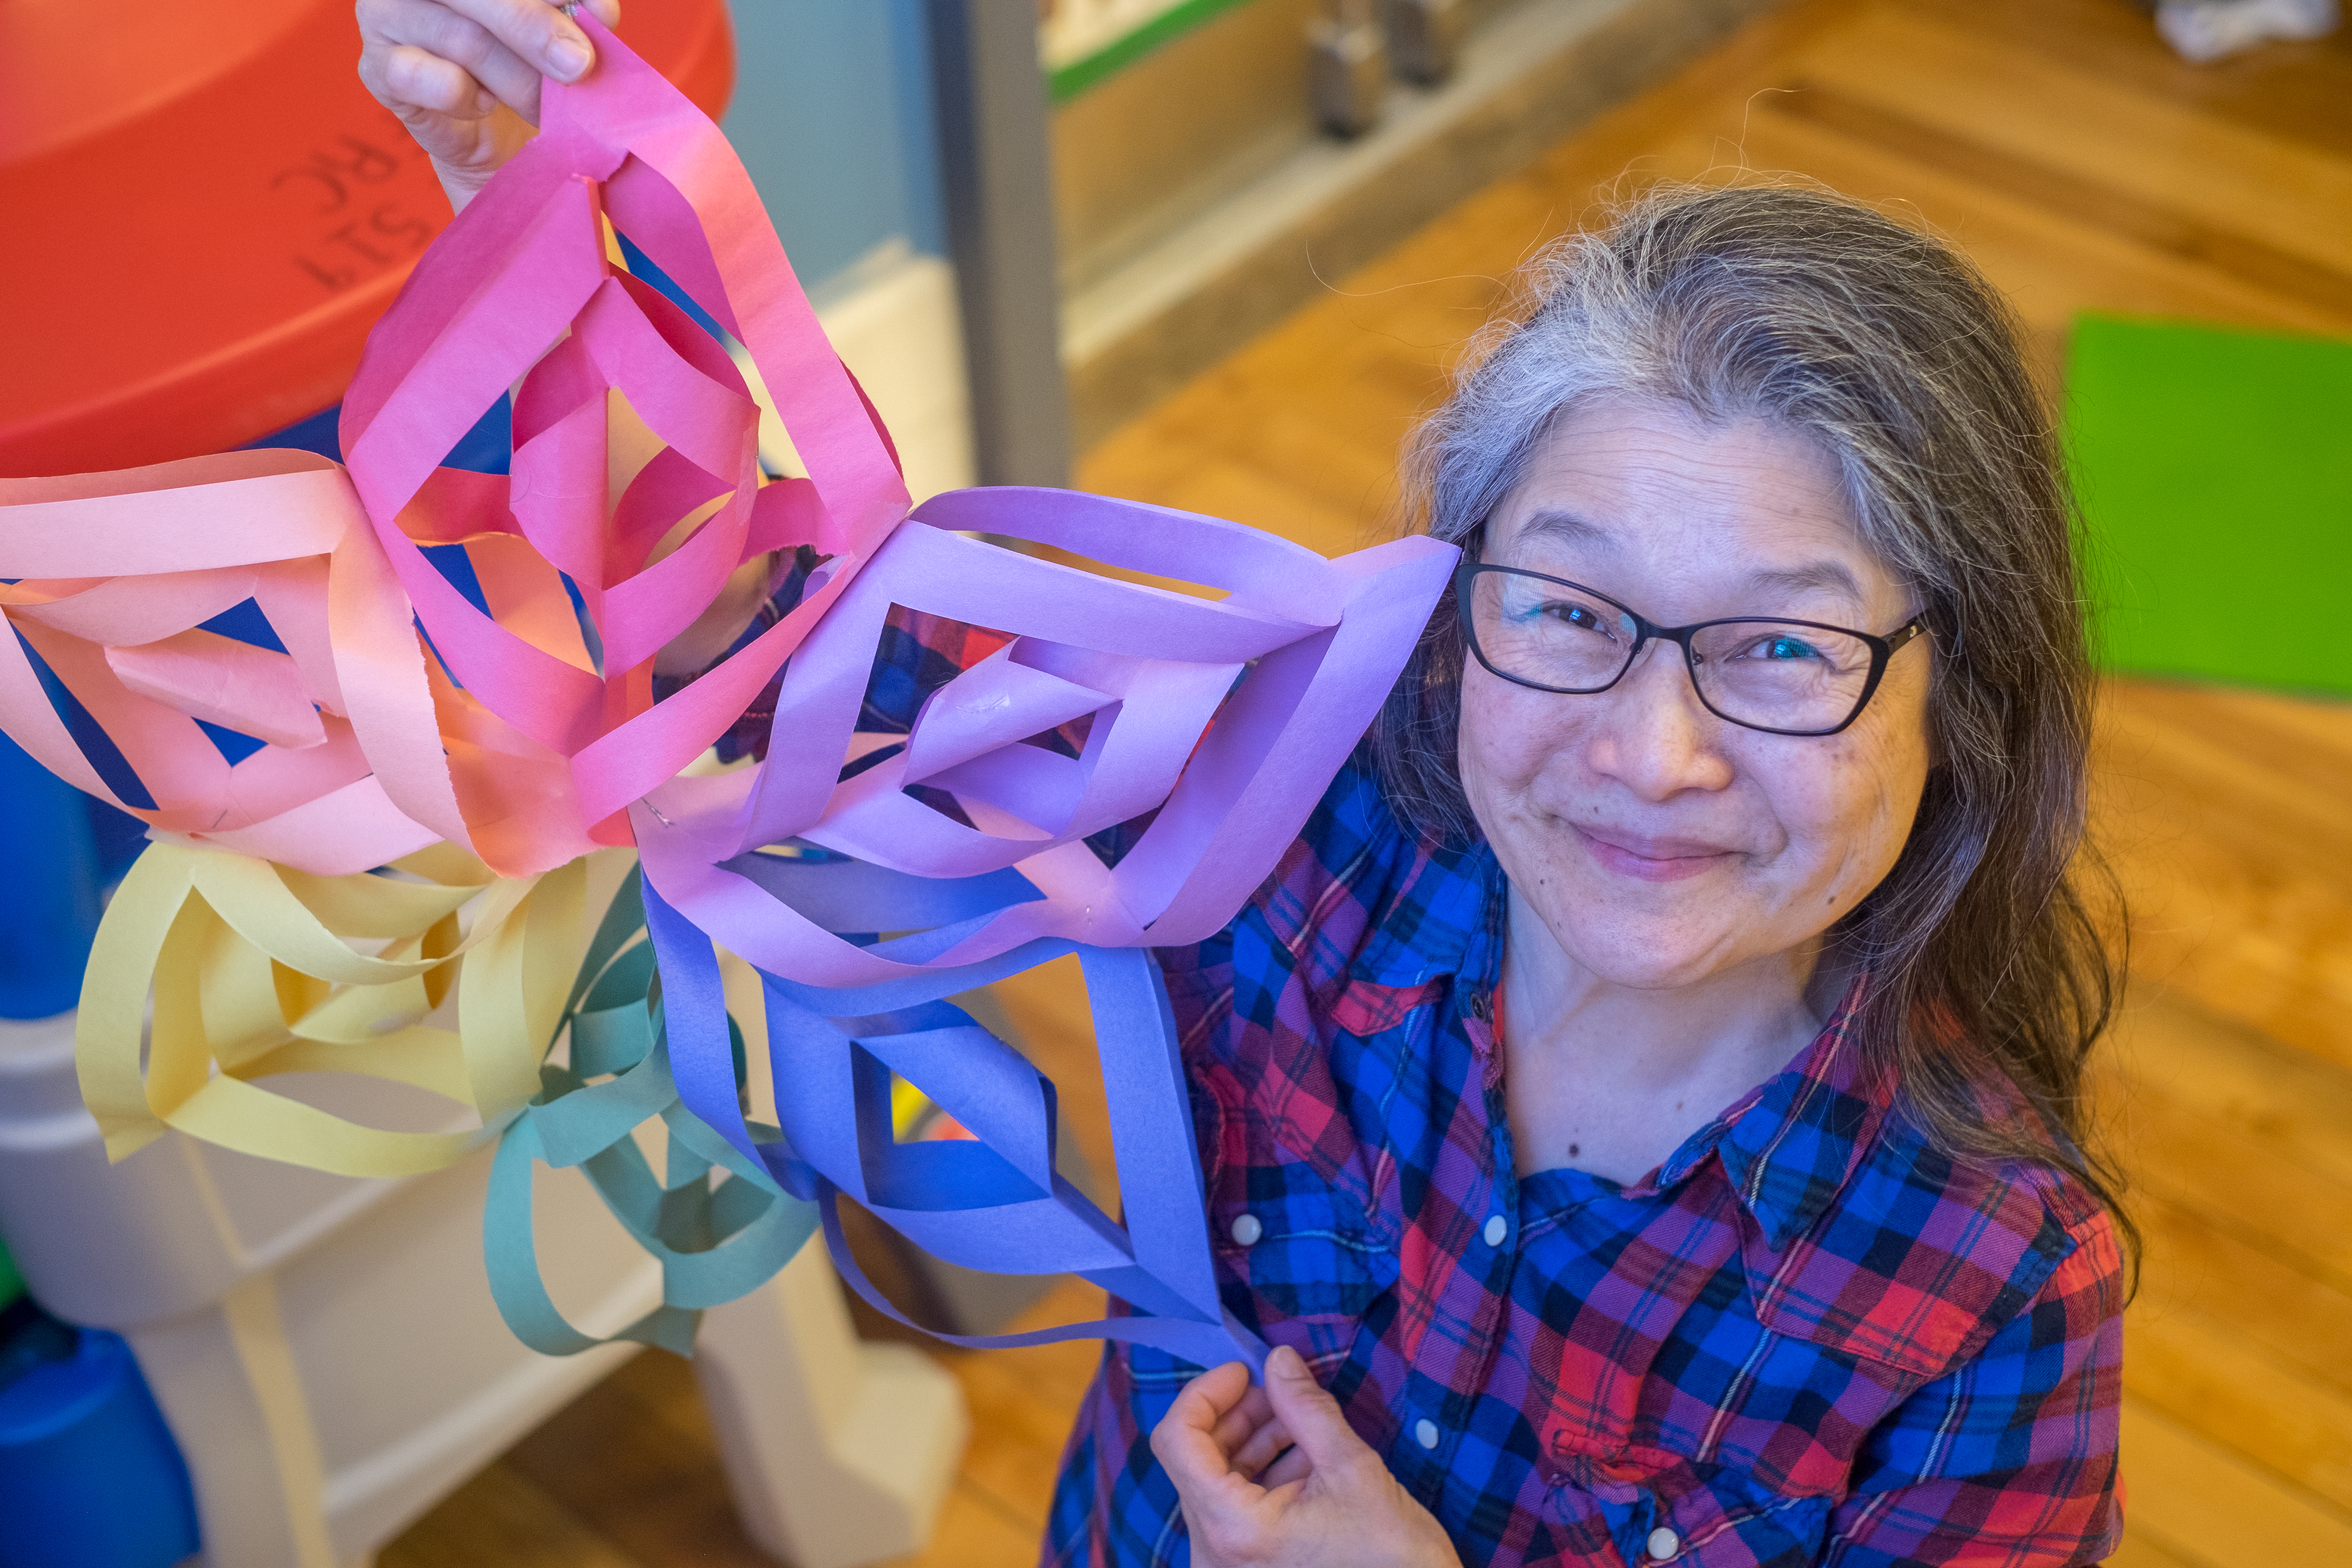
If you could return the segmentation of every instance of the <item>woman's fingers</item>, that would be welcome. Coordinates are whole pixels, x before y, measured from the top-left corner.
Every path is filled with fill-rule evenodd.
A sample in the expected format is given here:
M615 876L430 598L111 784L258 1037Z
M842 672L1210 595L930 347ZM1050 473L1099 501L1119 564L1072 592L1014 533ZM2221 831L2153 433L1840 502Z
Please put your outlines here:
M1229 1448L1231 1468L1238 1474L1257 1479L1281 1454L1294 1447L1293 1441L1279 1420L1269 1418L1250 1431L1238 1444ZM1261 1479L1260 1485L1268 1484Z
M406 10L417 5L445 14L443 17L427 24L444 30L444 38L454 49L479 48L484 46L472 40L474 31L534 71L568 82L584 75L593 61L593 47L585 32L551 0L407 0Z
M528 137L540 117L541 83L548 76L569 83L585 75L593 64L593 46L585 32L551 0L355 0L362 44L359 75L373 95L399 116L431 157L454 205L461 208ZM582 8L610 26L619 21L619 0L583 0Z
M1217 1436L1227 1416L1240 1407L1250 1389L1248 1368L1238 1361L1217 1367L1192 1379L1181 1391L1154 1434L1173 1429L1195 1434L1223 1457L1227 1450Z
M1437 1522L1393 1480L1296 1352L1284 1347L1276 1349L1266 1361L1263 1394L1269 1417L1250 1426L1254 1410L1246 1368L1231 1363L1188 1383L1151 1436L1152 1449L1179 1494L1195 1564L1212 1568L1275 1563L1355 1568L1459 1568L1459 1559ZM1274 1444L1276 1433L1297 1441L1249 1479L1261 1448ZM1229 1441L1248 1426L1236 1447Z
M362 75L372 87L382 87L377 96L398 112L403 106L460 119L478 119L491 113L499 100L464 68L413 44L382 47L372 74L363 58Z
M1232 1454L1272 1417L1271 1406L1262 1387L1252 1386L1245 1389L1242 1395L1220 1418L1213 1434L1220 1447Z
M357 14L363 41L362 77L369 78L368 54L377 54L388 67L399 48L415 48L456 66L526 119L536 121L541 79L575 81L593 65L593 46L584 31L551 0L358 0ZM583 8L609 26L618 25L619 0L584 0ZM462 111L447 101L432 102L421 98L409 100L452 113ZM387 72L383 85L399 91L398 80Z
M1154 1427L1150 1439L1151 1450L1190 1508L1232 1506L1257 1489L1233 1468L1228 1449L1217 1440L1219 1423L1240 1403L1249 1388L1248 1368L1234 1362L1196 1377L1181 1391L1166 1416Z
M1270 1493L1296 1482L1303 1482L1314 1473L1312 1462L1303 1449L1294 1445L1285 1449L1255 1478L1257 1484Z
M1364 1461L1379 1463L1376 1456L1348 1423L1336 1402L1318 1382L1303 1359L1288 1346L1277 1346L1268 1356L1265 1370L1265 1387L1273 1413L1318 1473L1335 1476L1358 1468Z
M1292 1441L1276 1416L1265 1388L1253 1385L1245 1389L1239 1400L1223 1415L1214 1430L1213 1438L1227 1455L1232 1470L1244 1477L1255 1477Z
M541 83L546 75L567 81L584 72L592 58L584 34L578 34L578 49L559 58L542 38L512 39L452 7L465 0L404 0L405 9L418 14L404 41L428 50L464 69L502 102L536 124ZM566 30L577 35L576 26L564 21ZM560 23L562 15L542 5Z
M558 71L532 55L548 53L549 42L542 28L530 38L510 41L467 11L480 7L484 0L361 0L359 10L363 44L360 75L378 99L397 110L406 104L462 118L481 118L501 101L535 124L542 71L568 80L586 68L584 63ZM585 50L586 37L544 0L528 1L570 32ZM447 85L457 78L467 79L476 90L461 94ZM500 16L509 32L517 31L512 17Z

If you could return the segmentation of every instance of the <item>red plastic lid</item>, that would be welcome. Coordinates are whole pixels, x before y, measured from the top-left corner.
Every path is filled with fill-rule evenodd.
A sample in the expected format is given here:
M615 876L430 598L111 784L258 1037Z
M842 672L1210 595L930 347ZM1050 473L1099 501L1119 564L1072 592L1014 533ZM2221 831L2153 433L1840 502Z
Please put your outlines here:
M450 213L425 155L356 79L359 43L347 0L8 0L0 4L0 206L10 237L0 252L0 475L20 477L121 468L214 452L255 439L337 402L356 365L363 339ZM735 63L724 0L633 0L620 36L714 117L730 94Z

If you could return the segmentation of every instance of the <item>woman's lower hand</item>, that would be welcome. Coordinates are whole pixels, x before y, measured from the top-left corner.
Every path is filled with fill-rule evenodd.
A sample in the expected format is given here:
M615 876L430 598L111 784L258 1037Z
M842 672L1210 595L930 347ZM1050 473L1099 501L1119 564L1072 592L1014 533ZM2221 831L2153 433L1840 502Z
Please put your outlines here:
M1439 1523L1391 1476L1380 1458L1355 1432L1295 1350L1278 1346L1267 1358L1263 1388L1251 1387L1247 1369L1237 1362L1215 1369L1189 1383L1151 1436L1152 1451L1178 1489L1196 1565L1213 1568L1459 1568L1459 1558Z
M576 81L593 66L593 48L584 32L551 0L357 0L356 13L363 47L358 74L373 95L399 117L430 157L454 206L461 208L503 165L539 122L541 77ZM608 26L618 24L620 0L580 0L587 10Z

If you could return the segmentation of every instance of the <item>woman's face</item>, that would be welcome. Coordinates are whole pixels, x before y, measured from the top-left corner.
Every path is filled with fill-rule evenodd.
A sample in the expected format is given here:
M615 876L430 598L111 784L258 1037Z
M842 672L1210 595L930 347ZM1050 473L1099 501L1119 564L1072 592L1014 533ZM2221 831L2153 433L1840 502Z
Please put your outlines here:
M1927 722L1931 646L1923 638L1895 653L1862 717L1838 735L1809 737L1768 734L1723 721L1701 703L1675 645L1652 640L1615 688L1573 696L1518 686L1465 660L1459 760L1468 800L1512 883L1572 960L1606 982L1644 989L1675 987L1807 946L1884 879L1907 838L1931 761ZM1808 437L1755 421L1708 428L1671 405L1621 400L1580 406L1559 418L1517 486L1488 521L1482 560L1574 580L1666 626L1734 616L1788 617L1889 635L1919 607L1861 541L1828 458Z

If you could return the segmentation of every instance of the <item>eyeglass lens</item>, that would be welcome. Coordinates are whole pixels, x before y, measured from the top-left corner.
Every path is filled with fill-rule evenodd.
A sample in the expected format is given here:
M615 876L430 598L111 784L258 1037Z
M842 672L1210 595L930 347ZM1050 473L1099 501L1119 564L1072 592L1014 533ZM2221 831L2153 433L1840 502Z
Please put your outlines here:
M1759 728L1799 731L1833 730L1847 721L1867 688L1873 661L1872 648L1856 636L1798 623L1748 619L1705 627L1692 637L1691 673L1706 702L1726 719ZM1472 578L1472 622L1479 650L1495 668L1515 679L1556 690L1590 693L1608 687L1622 676L1632 658L1639 633L1630 615L1606 600L1560 584L1513 574L1481 572Z

